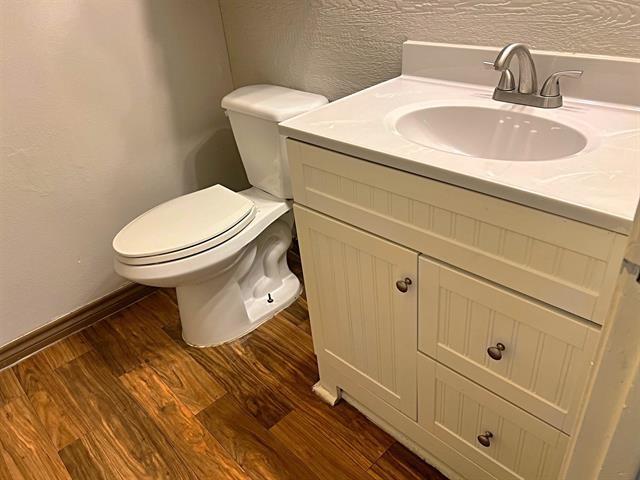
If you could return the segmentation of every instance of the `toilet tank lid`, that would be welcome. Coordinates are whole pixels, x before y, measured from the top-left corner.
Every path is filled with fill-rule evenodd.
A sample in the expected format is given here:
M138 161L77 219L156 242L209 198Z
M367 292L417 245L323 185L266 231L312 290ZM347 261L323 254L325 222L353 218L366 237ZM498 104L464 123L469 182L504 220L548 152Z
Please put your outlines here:
M312 110L328 103L327 97L320 95L273 85L252 85L237 89L225 96L222 100L221 105L223 109L254 116L278 123L298 115Z

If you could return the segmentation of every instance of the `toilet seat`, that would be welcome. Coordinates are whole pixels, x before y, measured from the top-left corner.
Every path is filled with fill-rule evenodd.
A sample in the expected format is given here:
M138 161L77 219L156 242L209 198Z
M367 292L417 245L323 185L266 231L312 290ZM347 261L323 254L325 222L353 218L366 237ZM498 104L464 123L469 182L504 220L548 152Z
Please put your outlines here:
M114 239L113 245L118 261L130 265L148 265L180 259L211 249L235 236L251 223L256 214L256 207L251 199L232 191L221 185L214 186L170 200L144 213L125 226Z

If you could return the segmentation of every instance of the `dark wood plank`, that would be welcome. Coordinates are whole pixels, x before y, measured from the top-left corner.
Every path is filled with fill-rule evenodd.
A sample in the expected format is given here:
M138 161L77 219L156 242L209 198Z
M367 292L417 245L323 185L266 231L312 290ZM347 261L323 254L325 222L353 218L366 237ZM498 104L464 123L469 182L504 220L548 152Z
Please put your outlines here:
M175 288L159 288L157 293L167 296L177 307L178 303L178 302L176 290Z
M304 297L300 296L293 304L277 315L294 324L309 336L312 334L311 329L310 319L308 311L307 301Z
M107 480L115 477L115 472L111 472L104 466L95 461L87 449L82 439L77 439L59 451L59 455L73 480Z
M338 441L331 436L327 436L315 429L313 424L299 410L294 410L274 426L270 430L283 444L293 452L320 478L326 480L342 479L347 480L371 480L365 469L372 465L367 459L359 455L357 459L350 456L357 452L342 441Z
M81 333L99 355L114 375L119 376L138 367L143 363L142 359L137 356L128 343L107 321L102 321L88 328ZM126 314L122 312L112 316L112 318L122 317Z
M163 292L156 292L145 298L136 304L138 308L146 311L147 316L147 320L153 323L159 327L179 325L180 319L177 304L177 298L175 301L170 295Z
M366 468L375 461L395 440L372 423L363 415L344 401L332 408L325 404L312 393L311 387L317 380L317 365L312 351L311 340L296 328L276 317L261 327L241 342L234 342L232 347L245 362L250 363L255 371L265 368L277 381L279 391L285 394L307 417L317 431L343 442L351 457L358 459L367 458L360 465Z
M162 381L158 375L150 368L142 367L126 374L121 377L121 381L172 443L189 468L200 478L248 479L246 475L220 444L202 425Z
M80 335L72 335L48 347L37 354L46 358L47 362L55 369L61 366L91 350L90 344Z
M8 368L7 369L0 371L0 406L1 406L15 399L25 395L25 394L12 369Z
M149 305L143 306L136 304L128 309L122 316L112 318L108 321L118 333L123 340L127 342L138 357L149 364L178 397L194 414L200 411L225 393L224 386L217 381L179 345L158 326L156 318L150 313ZM175 306L169 307L175 309Z
M87 449L97 462L110 468L126 478L191 478L195 477L176 454L173 447L159 429L128 394L118 379L110 371L95 352L88 353L68 363L56 371L75 396L84 421L92 427L92 431L85 437Z
M255 417L265 428L269 428L291 411L293 406L289 399L280 392L274 378L268 378L269 374L265 369L255 369L242 358L235 353L232 344L228 344L209 348L192 348L182 342L179 330L173 329L165 329L177 342L181 342L182 347L221 384L227 392L231 393L247 412Z
M237 403L231 395L226 395L199 414L198 418L209 431L224 447L241 467L254 479L268 479L313 480L318 478L304 463L270 432L266 429L252 416L244 412L242 406Z
M9 479L66 479L70 478L63 464L28 401L25 397L19 397L0 407L0 464L1 462L0 472L7 474Z
M57 451L77 439L87 432L88 426L77 416L78 408L71 394L56 375L46 356L41 352L26 359L14 367L14 371L35 412Z
M381 480L448 480L439 471L423 461L401 444L396 442L385 453L371 468L369 472L374 479Z

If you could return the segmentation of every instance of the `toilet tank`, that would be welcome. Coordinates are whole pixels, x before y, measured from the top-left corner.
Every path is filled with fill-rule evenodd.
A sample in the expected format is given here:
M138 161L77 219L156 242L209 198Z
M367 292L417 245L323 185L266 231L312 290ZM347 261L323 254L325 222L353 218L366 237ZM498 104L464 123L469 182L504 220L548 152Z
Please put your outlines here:
M221 104L230 120L234 136L249 180L252 185L278 198L287 199L292 197L289 169L283 137L278 133L278 123L326 104L328 100L323 96L273 85L253 85L240 88L225 96Z

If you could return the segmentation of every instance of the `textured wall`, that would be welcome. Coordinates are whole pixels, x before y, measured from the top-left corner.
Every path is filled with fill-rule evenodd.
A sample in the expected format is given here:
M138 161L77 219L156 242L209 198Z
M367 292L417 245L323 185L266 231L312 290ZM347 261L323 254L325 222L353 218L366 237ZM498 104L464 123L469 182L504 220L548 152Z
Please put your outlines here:
M640 56L640 0L432 0L220 0L235 86L262 82L279 84L324 94L334 99L399 74L401 43L407 39L440 42L498 46L515 41L523 41L538 49L626 56Z
M0 345L114 290L125 282L113 273L111 239L125 223L155 204L219 180L238 189L246 181L227 121L219 107L220 98L233 88L217 0L190 0L186 6L180 0L27 0L1 0L0 11Z

